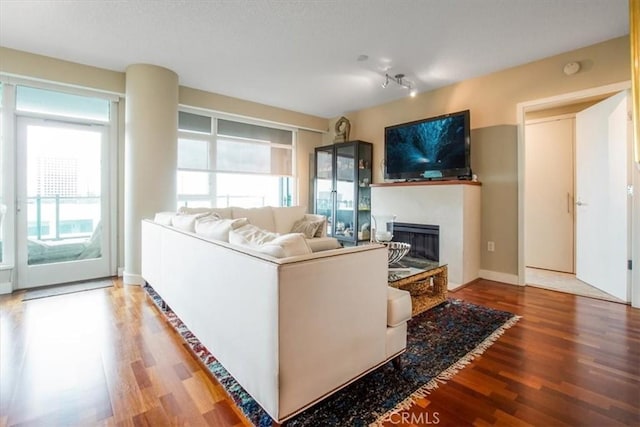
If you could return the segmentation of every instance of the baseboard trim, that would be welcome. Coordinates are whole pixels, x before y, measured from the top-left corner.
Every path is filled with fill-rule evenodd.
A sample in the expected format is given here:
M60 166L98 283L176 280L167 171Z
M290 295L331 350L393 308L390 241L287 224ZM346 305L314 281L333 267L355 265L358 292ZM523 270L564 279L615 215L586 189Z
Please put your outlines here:
M2 282L4 283L0 283L0 295L8 294L12 293L13 289L13 287L12 282Z
M124 267L118 267L117 270L117 276L119 277L123 277L124 273Z
M122 276L123 280L123 284L128 285L142 285L144 284L144 280L140 274L138 274L123 272Z
M506 273L487 270L480 270L479 274L482 279L490 280L509 284L514 285L519 285L518 275Z
M455 291L465 286L464 284L460 284L449 281L448 280L447 286L447 290L450 291Z

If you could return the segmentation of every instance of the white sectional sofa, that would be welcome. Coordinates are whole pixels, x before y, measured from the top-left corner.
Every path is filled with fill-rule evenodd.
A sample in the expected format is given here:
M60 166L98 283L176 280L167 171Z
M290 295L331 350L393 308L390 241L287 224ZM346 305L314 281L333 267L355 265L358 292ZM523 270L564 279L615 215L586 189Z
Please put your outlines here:
M313 252L341 247L337 239L327 236L327 230L326 217L321 215L307 214L305 207L298 206L286 207L275 207L267 206L256 208L228 207L224 208L181 208L177 213L179 221L176 221L176 212L165 212L156 215L155 221L165 225L172 225L185 231L195 232L205 237L212 237L218 240L228 241L228 236L221 238L221 234L215 230L210 233L207 233L205 216L213 214L224 220L245 220L250 224L263 230L280 234L290 233L298 221L305 220L319 225L313 236L307 236L307 243Z
M142 222L142 276L248 393L278 422L282 422L402 353L406 347L407 322L411 312L411 301L408 293L387 287L387 255L385 246L377 245L322 250L278 259L254 246L241 246L162 224L157 222L146 220ZM301 213L300 209L274 215L273 230L290 228L291 218ZM231 208L232 212L257 222L256 211L244 212Z

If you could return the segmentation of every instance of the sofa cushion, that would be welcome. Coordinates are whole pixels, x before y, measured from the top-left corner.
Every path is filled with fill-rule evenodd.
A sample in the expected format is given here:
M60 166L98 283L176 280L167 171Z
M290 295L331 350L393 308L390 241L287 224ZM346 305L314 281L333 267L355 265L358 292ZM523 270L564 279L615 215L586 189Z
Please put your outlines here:
M303 206L291 206L289 207L272 207L275 225L275 232L283 234L291 232L293 226L296 221L302 219L304 216L307 208Z
M207 216L207 213L198 213L196 214L179 214L172 217L172 223L171 225L181 230L191 232L195 232L195 223L197 219L202 217Z
M342 247L338 240L332 237L315 237L311 239L307 239L307 242L313 253L327 250L338 249Z
M278 234L265 230L253 224L249 223L236 228L232 228L229 233L229 243L246 246L259 246L271 241L278 237Z
M232 219L232 210L230 207L224 208L195 207L183 207L178 208L178 215L189 214L217 214L220 218L227 219Z
M248 224L247 218L229 219L220 218L217 214L212 214L196 219L195 225L195 233L204 237L220 240L225 242L229 242L229 232L234 228L238 228Z
M154 218L154 222L163 225L171 226L173 218L176 214L175 212L160 212L155 214Z
M395 288L389 286L387 292L387 325L391 327L395 327L411 319L412 307L411 298L409 292Z
M232 207L232 218L247 218L248 222L264 230L275 232L276 230L272 207L266 206L267 207L251 208Z
M315 237L319 227L323 226L324 222L323 220L310 220L302 218L295 222L290 230L291 233L301 233L305 235L305 238L310 239Z
M257 249L263 253L276 254L281 254L282 256L271 255L278 258L289 257L301 255L311 254L312 252L303 234L299 233L290 233L279 236Z

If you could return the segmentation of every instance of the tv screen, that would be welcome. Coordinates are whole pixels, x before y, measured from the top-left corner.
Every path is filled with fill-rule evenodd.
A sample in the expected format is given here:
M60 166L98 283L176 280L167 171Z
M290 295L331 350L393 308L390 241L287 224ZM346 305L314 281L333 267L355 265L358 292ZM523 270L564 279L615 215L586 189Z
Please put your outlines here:
M463 111L392 126L385 127L385 179L404 179L408 180L454 178L466 178L471 176L470 159L470 110Z

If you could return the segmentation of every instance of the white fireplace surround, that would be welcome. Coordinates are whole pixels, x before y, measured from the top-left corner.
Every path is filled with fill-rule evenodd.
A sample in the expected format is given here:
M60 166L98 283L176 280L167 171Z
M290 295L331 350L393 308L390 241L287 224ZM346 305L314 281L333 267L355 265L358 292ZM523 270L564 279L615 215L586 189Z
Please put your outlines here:
M479 183L462 181L426 182L373 184L371 195L371 206L373 215L380 214L394 214L398 222L438 225L440 229L440 263L448 265L448 289L452 290L469 283L479 278L480 267L481 199L481 187Z

